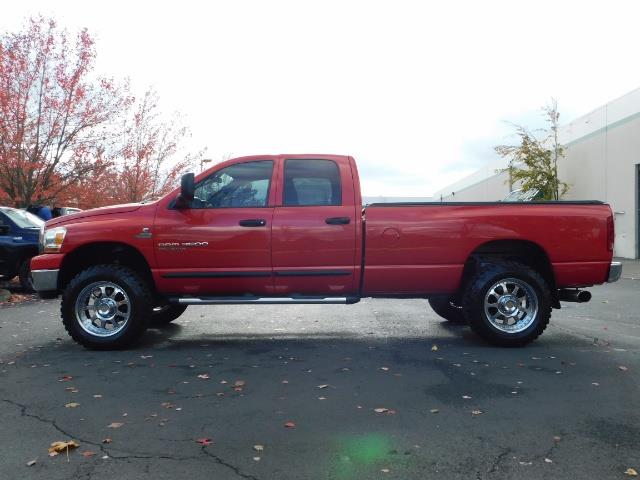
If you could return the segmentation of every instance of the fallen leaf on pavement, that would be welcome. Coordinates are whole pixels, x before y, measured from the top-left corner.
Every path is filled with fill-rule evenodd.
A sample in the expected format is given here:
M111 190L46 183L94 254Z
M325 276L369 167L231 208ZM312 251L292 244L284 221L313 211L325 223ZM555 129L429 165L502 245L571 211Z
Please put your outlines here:
M284 426L287 428L293 428L297 425L294 422L290 421L289 421L284 424Z
M380 369L384 371L388 371L389 369L389 367L381 367Z
M391 471L387 468L384 468L380 470L382 471L380 472L384 473L388 473Z
M112 439L110 438L106 438L102 440L103 445L104 444L108 444L112 443Z
M245 385L245 381L243 380L238 380L234 382L234 387L243 387Z
M52 452L61 453L66 451L69 449L73 449L79 447L79 444L73 440L67 441L57 441L52 443L48 449L49 453L54 453Z
M210 376L207 374L200 374L196 376L198 377L196 378L205 379L210 379Z
M111 428L116 429L121 427L125 424L121 422L113 422L107 426L107 428Z
M103 397L102 396L101 394L94 394L93 397L94 398L98 399Z
M69 375L64 375L57 380L60 382L64 382L69 381L74 378L73 377Z
M27 463L26 465L30 467L36 464L37 462L36 460L32 460L28 462Z
M77 387L71 386L65 388L65 391L69 391L71 393L77 393L78 391Z
M467 395L463 395L462 398L465 399L472 399L472 397Z
M472 415L479 415L483 414L483 411L476 409L471 411Z
M628 468L624 473L629 476L638 476L638 472L634 469L632 468Z
M256 461L260 461L261 457L255 456L257 457L253 457L253 460Z
M322 389L324 389L328 387L330 385L326 384L321 384L323 385L318 385L317 388Z
M550 459L548 458L545 458L544 461L546 463L552 463L554 462Z
M388 409L383 407L378 407L380 408L376 408L373 410L377 413L384 413L388 412Z
M326 397L322 396L318 397L318 400L326 400Z
M432 344L431 350L434 351L438 351L438 346L434 344L433 346Z
M624 366L618 366L618 369L622 371L627 371L628 369L628 367Z
M84 451L86 452L82 452L83 457L88 458L93 456L96 455L95 452L89 451Z
M264 446L259 444L258 445L254 445L253 448L256 451L262 451L264 450Z
M66 406L64 407L69 408L75 408L79 406L80 406L80 404L75 402L71 402L64 405Z
M430 413L436 414L434 413L439 413L439 409L432 409L431 408Z
M561 437L559 436L554 436L553 439L556 443L557 442L561 441Z
M197 440L196 441L196 442L204 446L208 446L213 444L213 442L211 438L201 438Z

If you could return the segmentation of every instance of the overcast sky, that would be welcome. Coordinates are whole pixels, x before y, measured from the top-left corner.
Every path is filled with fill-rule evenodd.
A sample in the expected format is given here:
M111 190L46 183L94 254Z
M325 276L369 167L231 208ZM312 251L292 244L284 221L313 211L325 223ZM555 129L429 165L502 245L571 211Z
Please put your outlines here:
M494 157L492 146L509 140L504 120L535 122L540 108L553 96L558 99L564 123L640 86L638 27L640 1L475 1L328 1L136 1L21 1L3 2L0 29L18 29L26 17L39 13L57 18L59 24L73 30L86 26L98 41L98 70L117 77L128 77L138 91L152 84L160 94L164 110L181 110L193 132L193 148L207 146L207 158L264 153L335 153L352 155L358 160L365 195L426 196L471 172Z

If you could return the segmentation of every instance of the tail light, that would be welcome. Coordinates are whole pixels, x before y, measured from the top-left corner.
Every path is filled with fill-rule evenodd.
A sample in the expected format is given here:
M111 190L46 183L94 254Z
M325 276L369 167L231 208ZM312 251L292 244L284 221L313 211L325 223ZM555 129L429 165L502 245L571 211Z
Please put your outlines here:
M614 219L613 215L609 215L607 219L607 233L608 251L612 253L614 249L615 233L614 223Z

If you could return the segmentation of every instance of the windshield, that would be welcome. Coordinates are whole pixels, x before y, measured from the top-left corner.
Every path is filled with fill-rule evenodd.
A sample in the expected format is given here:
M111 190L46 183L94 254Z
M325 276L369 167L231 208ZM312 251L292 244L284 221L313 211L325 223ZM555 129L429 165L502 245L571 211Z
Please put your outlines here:
M20 228L40 228L45 222L38 217L28 212L21 210L9 208L0 208L0 212L4 213L4 214Z

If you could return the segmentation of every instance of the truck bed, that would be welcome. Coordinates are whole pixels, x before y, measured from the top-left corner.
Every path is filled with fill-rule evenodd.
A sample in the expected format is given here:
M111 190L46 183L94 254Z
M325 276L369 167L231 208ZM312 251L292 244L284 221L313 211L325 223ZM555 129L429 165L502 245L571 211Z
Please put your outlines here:
M510 242L518 242L540 248L548 258L554 271L558 288L571 287L602 283L607 279L610 262L607 230L611 215L611 207L599 201L517 202L473 202L377 203L368 205L364 211L365 225L364 273L363 291L364 295L455 293L459 288L465 263L474 252L491 251L499 253L500 246Z

